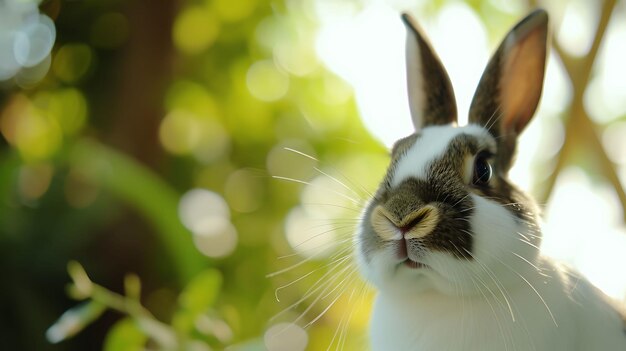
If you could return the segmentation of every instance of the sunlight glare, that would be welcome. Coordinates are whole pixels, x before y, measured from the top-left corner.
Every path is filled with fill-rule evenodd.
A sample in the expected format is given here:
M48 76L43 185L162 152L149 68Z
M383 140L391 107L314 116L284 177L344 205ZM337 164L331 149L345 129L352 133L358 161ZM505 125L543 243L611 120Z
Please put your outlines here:
M387 146L391 146L395 140L414 132L409 117L409 110L404 79L404 34L405 30L397 12L382 2L367 5L361 12L345 11L335 14L330 7L319 7L318 14L322 24L318 34L316 45L317 53L326 66L349 83L354 89L357 105L363 121L370 132ZM391 119L395 123L388 123Z
M610 296L620 299L626 298L626 282L623 278L623 269L626 265L626 231L620 224L619 204L614 192L604 184L594 184L579 168L568 168L562 172L556 185L551 202L546 210L542 251L548 255L575 267L593 283Z
M457 104L459 125L466 125L470 103L488 59L489 52L495 49L496 42L490 46L487 40L487 34L483 24L474 10L464 3L451 3L444 6L439 13L432 27L427 26L428 22L424 24L431 42L442 61L451 79Z
M611 122L618 118L623 117L626 110L626 67L624 63L626 62L626 28L626 12L622 11L615 11L612 16L612 20L609 23L603 43L599 49L597 61L595 65L596 69L596 73L592 77L591 81L585 93L584 100L585 107L591 117L598 123L606 123Z

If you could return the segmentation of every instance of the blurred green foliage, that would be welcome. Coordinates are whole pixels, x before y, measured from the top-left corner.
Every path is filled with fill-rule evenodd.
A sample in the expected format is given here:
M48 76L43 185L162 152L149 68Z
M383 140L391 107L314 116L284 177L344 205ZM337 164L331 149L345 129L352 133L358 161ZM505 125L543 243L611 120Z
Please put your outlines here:
M193 351L239 344L242 349L262 349L264 330L271 325L270 318L301 296L311 284L296 285L282 292L280 304L274 298L274 288L320 266L315 259L275 280L265 276L289 265L276 258L293 253L284 235L284 217L298 203L301 184L289 184L271 177L275 175L307 180L315 175L315 162L284 149L293 147L349 172L363 168L354 158L368 156L383 165L386 151L365 132L358 119L349 86L320 65L313 46L316 23L309 1L229 0L167 1L157 5L147 1L46 1L40 2L40 11L54 20L57 32L49 73L34 88L22 89L6 84L0 94L0 264L5 271L0 296L0 337L2 349L41 350L88 349L129 350L187 344ZM185 192L201 187L223 197L232 213L227 217L236 230L237 244L233 252L207 258L192 232L181 223L178 201ZM310 332L311 348L324 347L336 329L340 314L319 320ZM93 284L79 265L69 265L73 282L66 297L66 263L77 259L100 285ZM136 272L125 281L141 278L143 289L123 287L119 282L129 272ZM294 319L306 304L286 314L284 320ZM326 307L317 305L309 313L316 316ZM376 184L376 173L362 183ZM324 274L323 270L312 273L312 281ZM72 299L87 301L76 306Z

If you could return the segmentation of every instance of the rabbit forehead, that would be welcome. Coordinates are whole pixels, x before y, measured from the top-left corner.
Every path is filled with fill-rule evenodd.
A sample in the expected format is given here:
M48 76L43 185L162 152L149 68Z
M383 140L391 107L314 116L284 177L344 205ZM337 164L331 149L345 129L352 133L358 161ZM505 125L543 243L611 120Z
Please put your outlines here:
M482 144L492 144L493 140L487 130L477 125L472 124L462 127L455 127L450 125L442 126L430 126L422 129L415 139L412 145L400 156L396 162L396 166L391 181L391 185L396 188L403 180L411 178L422 179L426 179L429 165L439 159L444 158L452 140L461 135L470 135L475 137Z

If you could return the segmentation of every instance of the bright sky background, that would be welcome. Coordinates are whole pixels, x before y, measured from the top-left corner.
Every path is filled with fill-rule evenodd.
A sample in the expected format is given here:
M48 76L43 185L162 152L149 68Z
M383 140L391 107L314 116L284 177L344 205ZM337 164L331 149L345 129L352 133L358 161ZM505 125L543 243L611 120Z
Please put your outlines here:
M363 8L336 1L318 0L315 7L322 24L316 46L318 54L326 66L353 86L359 110L364 123L371 133L387 146L412 132L406 95L404 52L405 30L398 14L416 3L404 1L371 1ZM609 295L623 300L626 295L626 277L622 274L626 263L626 231L621 223L618 199L607 185L592 181L581 169L571 167L565 170L559 178L551 201L545 209L544 241L542 249L546 254L573 265ZM462 2L448 4L434 17L426 19L416 16L448 70L455 90L459 111L460 124L466 124L468 107L479 78L491 52L498 43L489 43L486 29L474 11ZM521 138L517 163L511 173L511 178L524 189L529 189L542 175L536 161L551 159L563 142L563 129L558 117L571 95L571 89L559 62L551 55L548 65L544 92L538 114ZM598 59L600 65L585 97L586 106L595 120L605 123L623 115L626 110L626 46L626 18L623 12L616 11ZM587 50L594 28L598 10L595 2L572 1L564 9L555 9L555 13L564 13L563 18L552 17L553 28L559 41L568 52L581 55ZM611 158L620 165L622 181L626 184L626 123L607 131L603 137ZM513 13L522 13L516 4L493 0L493 5ZM585 221L572 221L581 217Z

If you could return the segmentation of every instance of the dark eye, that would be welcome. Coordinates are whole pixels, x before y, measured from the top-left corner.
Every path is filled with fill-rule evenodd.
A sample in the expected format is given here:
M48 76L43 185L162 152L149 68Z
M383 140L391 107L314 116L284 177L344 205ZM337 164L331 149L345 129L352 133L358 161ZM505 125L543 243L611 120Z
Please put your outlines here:
M492 174L492 170L491 166L488 161L490 155L486 152L480 152L476 157L474 162L474 166L473 185L484 185L488 184L488 183L491 178Z

